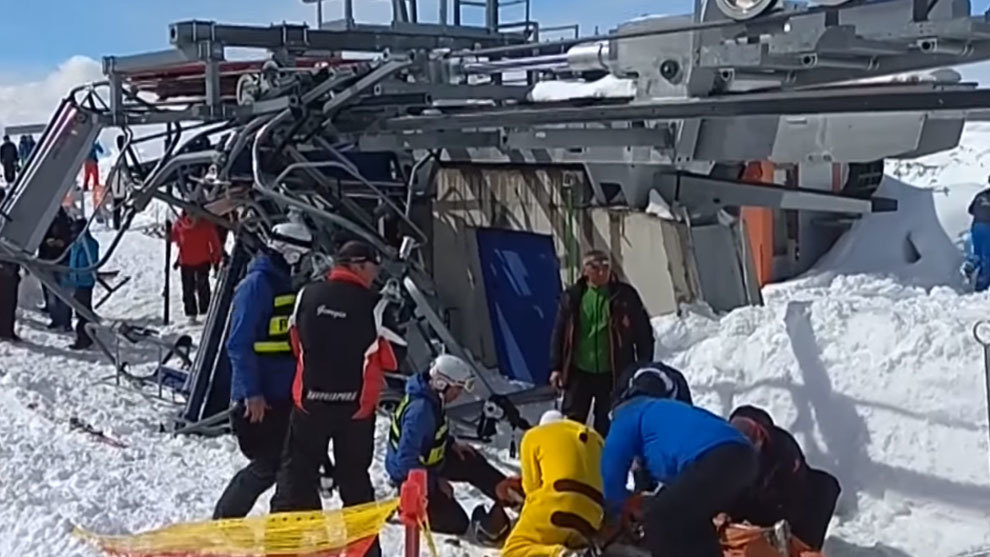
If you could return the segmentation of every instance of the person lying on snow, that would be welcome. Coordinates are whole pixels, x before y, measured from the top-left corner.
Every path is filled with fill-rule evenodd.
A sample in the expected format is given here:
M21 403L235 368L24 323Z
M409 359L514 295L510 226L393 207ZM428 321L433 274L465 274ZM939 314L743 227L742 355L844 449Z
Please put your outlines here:
M756 452L748 440L726 420L706 410L669 398L668 384L653 371L634 374L613 412L613 423L604 445L601 467L607 511L614 521L617 516L623 528L630 529L634 523L642 525L645 548L654 556L721 557L722 551L712 518L729 509L731 505L756 479L758 468ZM632 495L625 489L631 466L637 457L652 480L664 486L654 495Z
M471 527L471 520L455 498L451 482L463 482L471 484L493 500L497 499L495 488L506 477L482 457L473 447L457 441L449 434L445 405L457 399L463 391L471 391L473 383L473 372L468 363L453 355L440 355L432 362L428 371L408 378L405 395L397 407L392 419L385 462L385 467L392 483L400 487L412 469L425 468L428 473L428 517L431 529L441 534L466 535Z
M742 406L731 412L730 422L750 440L759 454L759 471L756 481L736 501L728 513L736 523L744 521L757 526L771 527L781 520L786 520L794 536L814 549L821 549L841 489L837 480L826 472L810 468L798 443L787 431L775 425L771 417L765 410L752 406Z
M604 440L596 431L583 424L567 419L558 411L552 410L544 413L539 426L527 431L521 442L521 478L510 478L499 484L497 489L500 499L509 500L524 494L521 513L502 549L501 557L565 557L591 555L587 551L590 540L594 539L602 524L604 512L600 466Z

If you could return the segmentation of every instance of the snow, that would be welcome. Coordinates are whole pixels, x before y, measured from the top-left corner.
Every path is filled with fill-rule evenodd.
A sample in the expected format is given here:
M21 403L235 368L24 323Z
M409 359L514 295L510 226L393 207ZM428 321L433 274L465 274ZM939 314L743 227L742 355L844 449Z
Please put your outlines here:
M610 74L591 82L576 80L542 81L536 84L530 94L530 100L537 102L546 102L570 100L582 98L630 98L636 96L635 80L621 79Z

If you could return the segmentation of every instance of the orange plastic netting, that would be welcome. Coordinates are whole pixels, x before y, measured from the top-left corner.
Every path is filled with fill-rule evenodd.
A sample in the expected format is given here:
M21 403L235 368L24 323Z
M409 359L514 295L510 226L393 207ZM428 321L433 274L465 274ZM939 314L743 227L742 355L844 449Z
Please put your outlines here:
M392 499L333 511L286 513L250 518L178 524L140 534L124 536L101 536L77 529L76 534L101 548L106 554L121 557L249 557L260 556L355 557L363 555L388 518L396 511L400 500Z

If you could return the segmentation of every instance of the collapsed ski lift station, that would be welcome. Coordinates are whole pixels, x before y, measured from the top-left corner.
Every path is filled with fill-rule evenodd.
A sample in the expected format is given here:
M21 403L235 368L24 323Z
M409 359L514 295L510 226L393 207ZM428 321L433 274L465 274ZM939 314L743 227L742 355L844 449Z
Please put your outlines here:
M704 301L718 311L760 302L760 285L807 270L850 222L866 213L897 210L895 201L874 196L886 158L911 158L956 147L968 113L990 107L990 93L956 79L891 84L869 78L990 60L990 20L972 16L968 0L820 0L816 5L780 0L712 0L689 15L639 19L602 36L579 38L576 28L547 28L530 19L530 0L441 1L437 23L421 23L418 0L394 0L391 25L355 23L351 0L344 0L344 19L310 27L299 25L248 26L186 20L168 26L166 51L104 58L105 81L78 87L61 103L0 211L0 258L16 261L74 306L75 302L51 279L54 265L33 255L96 137L105 128L121 129L128 140L116 166L136 178L127 195L125 223L157 199L198 214L236 232L237 244L220 282L187 385L190 399L182 420L197 423L227 407L229 376L223 346L231 293L263 229L295 210L313 230L325 254L341 232L366 239L386 254L381 291L391 299L409 342L405 371L421 368L440 347L467 357L478 367L535 385L546 384L547 342L558 292L579 273L580 253L593 246L611 251L620 273L636 285L653 314L674 312L682 302ZM91 316L96 336L169 344L145 330ZM166 141L162 158L141 163L134 154L142 142ZM230 48L258 49L259 62L226 61ZM581 98L584 80L609 93ZM483 9L483 27L463 24L478 17Z

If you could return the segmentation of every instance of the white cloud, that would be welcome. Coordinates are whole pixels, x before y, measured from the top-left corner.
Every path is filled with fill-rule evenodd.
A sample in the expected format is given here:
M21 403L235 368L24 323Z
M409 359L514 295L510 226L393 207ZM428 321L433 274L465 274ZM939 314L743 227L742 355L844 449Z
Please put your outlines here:
M58 104L74 87L101 79L102 75L100 63L87 57L75 56L60 65L55 71L40 79L19 84L0 85L0 125L4 126L13 125L47 123Z

